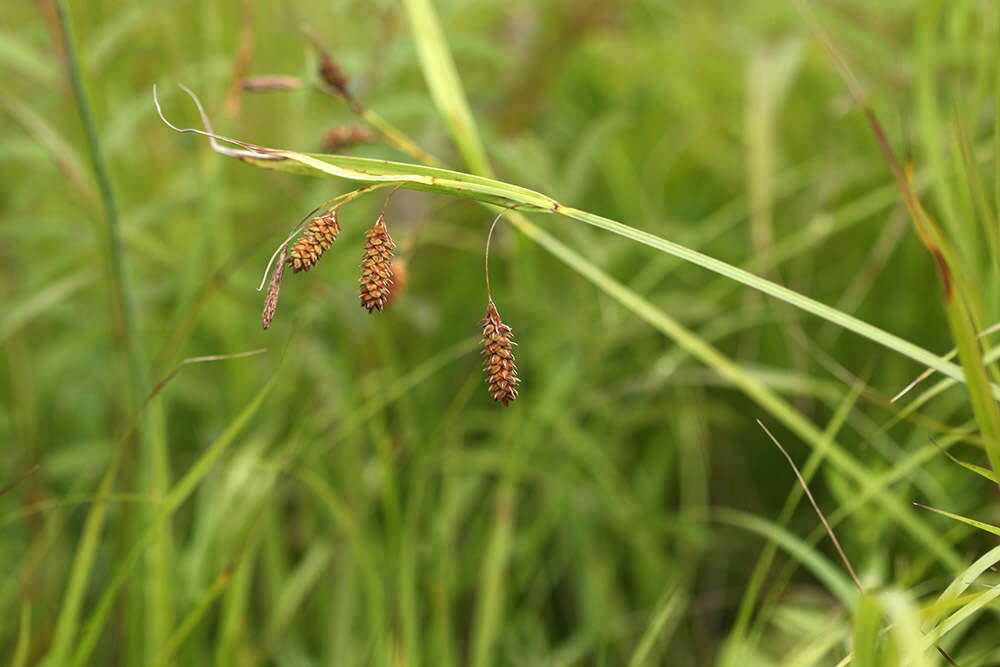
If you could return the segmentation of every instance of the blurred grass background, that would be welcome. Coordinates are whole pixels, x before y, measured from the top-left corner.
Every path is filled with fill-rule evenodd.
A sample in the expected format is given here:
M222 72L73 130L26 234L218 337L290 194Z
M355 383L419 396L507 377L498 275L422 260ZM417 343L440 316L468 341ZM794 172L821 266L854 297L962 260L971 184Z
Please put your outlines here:
M834 665L852 650L853 590L811 507L781 513L800 489L784 458L754 422L762 408L507 225L498 228L491 264L494 298L517 337L522 396L506 411L490 402L481 377L476 324L486 304L481 259L490 215L474 202L400 190L386 212L390 231L406 255L408 282L387 312L370 318L356 303L361 242L384 200L376 192L343 208L341 237L313 272L286 276L275 325L261 332L259 279L272 251L299 217L351 184L257 170L212 153L204 139L171 133L155 116L150 89L157 82L168 118L197 127L196 111L175 83L197 90L219 132L255 143L317 152L329 127L359 123L347 106L308 87L289 92L237 93L242 76L281 74L313 79L316 57L299 28L307 23L350 75L352 93L453 168L465 168L427 90L403 6L381 1L71 1L77 56L118 210L128 327L116 307L113 237L68 73L69 58L55 2L13 0L0 27L0 376L0 487L39 466L0 499L0 647L12 664L199 665L531 664ZM434 1L497 177L665 237L767 277L944 355L952 346L934 262L910 227L898 191L846 87L790 3L764 1ZM930 438L971 461L985 462L964 388L946 389L909 411L887 401L923 369L902 357L707 271L553 215L536 222L712 344L828 434L828 446L853 456L935 543L922 542L863 482L816 456L812 489L866 587L896 589L927 622L934 598L996 539L908 505L915 501L996 523L996 489L940 455ZM924 202L954 239L984 295L987 325L1000 319L998 274L980 228L981 203L961 154L963 132L989 207L995 207L993 152L1000 16L996 3L969 0L840 0L816 4L817 16L847 55L898 151L913 159ZM996 604L939 642L962 665L998 665ZM147 403L157 385L185 358L260 350L259 355L187 365ZM811 451L779 424L768 424L802 468ZM95 506L108 512L96 527L93 562L78 559ZM378 141L349 149L355 155L411 160ZM780 544L772 565L755 574L769 539ZM99 488L118 451L122 453L107 494ZM998 584L989 572L969 592Z

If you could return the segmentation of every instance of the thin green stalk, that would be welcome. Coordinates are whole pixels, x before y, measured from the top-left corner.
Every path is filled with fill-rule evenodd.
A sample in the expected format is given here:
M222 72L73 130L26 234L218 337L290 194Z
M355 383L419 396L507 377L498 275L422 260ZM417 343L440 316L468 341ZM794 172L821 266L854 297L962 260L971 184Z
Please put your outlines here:
M471 171L484 176L492 176L492 170L485 152L482 142L436 13L430 0L403 0L407 13L424 75L432 96L445 121L449 126L454 140Z
M770 539L758 559L743 596L721 664L740 664L742 645L753 611L758 608L758 596L764 584L764 580L777 552L777 544ZM817 448L813 450L802 472L807 485L820 466L830 445L856 403L862 385L859 383L838 408L823 434L823 439ZM777 526L784 528L791 519L803 495L802 486L795 484L789 494L776 522Z
M996 69L995 76L994 123L994 209L997 213L997 221L1000 225L1000 9L996 10L996 35L994 40L994 53L993 62Z
M97 603L85 627L70 664L75 665L86 665L109 616L118 593L148 545L153 542L162 526L193 492L259 409L279 376L280 368L250 402L230 423L220 436L208 447L164 498L155 515L125 556L116 566L114 576Z
M97 181L106 216L106 257L112 290L112 326L125 352L131 384L125 400L125 414L131 412L136 403L134 396L141 395L143 385L141 367L132 331L133 321L131 303L125 275L119 216L108 168L102 153L97 130L79 65L79 58L67 0L55 0L59 24L66 49L69 78L84 128L92 165ZM106 502L97 502L87 517L70 574L48 657L50 665L63 665L70 648L70 643L75 636L87 583L90 577L107 509ZM100 484L98 495L104 498L110 493L121 459L124 444L119 444L113 456L113 460ZM126 436L130 435L135 424L126 427Z
M201 597L195 606L171 635L161 651L157 664L164 665L169 665L174 656L183 645L185 641L220 595L227 589L232 577L232 569L228 566L218 576L212 585Z
M134 321L133 308L124 265L124 252L120 229L120 219L109 170L103 153L85 84L80 67L74 30L67 0L56 0L56 7L67 55L68 74L83 125L91 162L97 181L106 216L105 240L108 254L108 266L113 292L113 322L115 330L126 352L129 370L133 385L133 396L141 396L144 391L144 385L139 354L133 333Z
M17 642L12 663L12 667L24 667L27 663L28 656L30 651L31 637L31 603L28 601L22 601L21 606L20 623Z

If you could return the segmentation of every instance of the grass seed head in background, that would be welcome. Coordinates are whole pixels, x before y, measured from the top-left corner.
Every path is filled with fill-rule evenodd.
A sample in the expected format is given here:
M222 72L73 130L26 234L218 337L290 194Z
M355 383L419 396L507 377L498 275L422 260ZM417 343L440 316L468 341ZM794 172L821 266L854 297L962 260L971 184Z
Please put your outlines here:
M294 245L286 260L287 264L293 267L293 272L307 271L319 261L325 251L333 244L340 230L335 210L332 214L315 217L306 231Z
M283 249L271 278L268 288L262 318L263 329L267 330L270 326L276 311L276 307L280 290L280 286L286 261L287 250L287 246Z
M321 57L320 74L324 81L339 92L346 95L349 81L347 77L337 62L331 58L324 52Z
M375 310L382 311L388 300L393 280L393 275L391 267L394 244L386 229L383 212L379 217L374 226L366 232L366 239L361 267L362 271L360 282L360 304L370 313Z
M244 79L241 83L242 90L248 92L263 92L297 90L303 87L303 81L297 77L285 75L261 75Z
M494 400L506 406L517 398L517 388L520 383L514 359L513 348L516 344L513 340L512 329L501 321L498 311L491 298L488 304L485 316L481 322L482 330L482 354L485 358L484 367L490 394Z
M319 57L319 74L322 80L346 99L350 100L351 96L347 89L350 81L337 61L332 58L322 42L308 25L302 25L302 31L312 43Z
M358 125L345 125L332 127L323 133L322 140L323 149L328 152L335 153L360 143L373 143L375 140L373 133L365 127Z

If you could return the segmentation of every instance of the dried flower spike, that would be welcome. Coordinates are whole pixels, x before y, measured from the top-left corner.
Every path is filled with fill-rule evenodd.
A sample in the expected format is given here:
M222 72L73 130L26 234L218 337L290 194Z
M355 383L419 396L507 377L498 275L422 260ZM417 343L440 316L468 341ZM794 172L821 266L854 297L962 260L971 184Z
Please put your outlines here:
M360 282L360 295L361 305L370 313L375 310L382 311L388 298L392 282L392 273L391 266L393 250L395 245L388 233L384 221L384 215L380 215L374 226L366 232L366 239L361 267L362 271Z
M314 218L305 232L293 246L286 260L287 264L292 267L295 273L312 268L335 240L341 229L335 212L329 215L325 215Z
M494 401L501 402L506 406L517 398L517 388L520 382L514 360L513 348L516 344L513 340L511 328L503 323L492 300L489 300L485 316L481 322L484 365L489 391Z
M272 322L276 311L276 307L280 290L280 285L283 275L287 250L287 246L282 252L277 265L274 270L268 288L262 317L263 329L267 330L270 326Z

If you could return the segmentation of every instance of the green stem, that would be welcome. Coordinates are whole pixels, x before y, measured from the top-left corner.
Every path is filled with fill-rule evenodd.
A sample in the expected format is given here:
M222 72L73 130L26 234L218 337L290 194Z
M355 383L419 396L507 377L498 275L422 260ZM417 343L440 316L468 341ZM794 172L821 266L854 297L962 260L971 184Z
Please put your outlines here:
M67 0L56 0L56 8L67 54L68 74L84 128L91 164L98 182L98 186L106 217L106 238L108 269L110 274L113 294L113 324L116 336L120 339L125 349L132 383L132 395L139 396L143 394L144 386L138 352L134 342L133 331L134 316L125 274L123 244L121 239L119 214L107 164L102 151L97 130L83 78L81 73L70 12Z
M125 281L122 245L119 230L119 216L107 166L102 153L96 128L79 68L76 45L67 0L56 0L56 7L67 54L68 73L83 123L92 165L96 176L107 220L106 233L108 271L111 277L113 300L112 325L116 335L124 344L132 385L124 400L127 415L138 402L132 399L142 391L142 379L138 356L131 333L132 325L131 308ZM87 518L71 571L48 658L51 665L62 664L78 627L79 616L96 553L106 513L106 503L102 501L95 504ZM116 449L112 462L100 484L99 496L103 498L111 492L121 457L123 448L120 444ZM130 436L135 423L127 426L123 440Z

